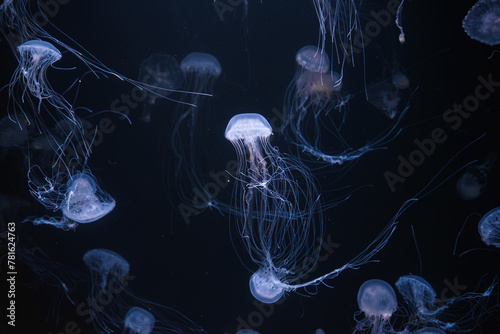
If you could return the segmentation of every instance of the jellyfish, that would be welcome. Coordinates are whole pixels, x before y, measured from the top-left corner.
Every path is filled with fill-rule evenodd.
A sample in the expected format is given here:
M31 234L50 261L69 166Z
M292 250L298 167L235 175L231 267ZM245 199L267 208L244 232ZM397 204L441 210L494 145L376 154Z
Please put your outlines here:
M213 164L204 158L209 149L210 128L213 124L214 117L213 110L209 110L209 105L205 106L206 96L192 95L184 98L194 106L180 105L176 108L175 112L170 144L175 159L170 158L175 165L171 183L176 185L177 197L181 200L180 207L187 208L201 212L207 208L214 208L227 212L229 205L225 204L223 200L214 198L214 193L207 189L206 184L214 180L202 177L209 174L213 168ZM220 63L215 56L207 53L194 52L187 55L181 62L180 66L186 81L186 90L213 94L216 82L222 71ZM196 138L207 138L201 141Z
M323 236L322 204L316 186L317 182L306 167L298 160L280 153L277 148L270 145L269 139L272 133L272 127L262 115L253 113L235 115L227 125L225 136L233 145L237 153L238 163L231 216L236 222L237 232L248 255L259 268L251 275L249 285L252 296L263 303L273 303L279 300L286 292L317 285L328 279L333 279L346 269L354 269L368 262L387 242L394 230L396 220L405 209L401 208L396 215L371 244L346 264L320 277L308 281L304 279L317 261L319 249L315 247L315 240ZM308 266L304 266L304 258L310 259Z
M144 102L144 107L141 118L144 122L151 122L151 108L162 95L161 89L177 90L182 85L183 79L183 75L180 69L177 61L172 55L156 53L143 60L139 68L139 81L154 87L151 90L146 92L146 99ZM165 91L163 95L169 96L170 91ZM157 87L162 89L155 88Z
M473 39L482 43L492 46L500 44L500 3L495 0L479 0L469 11L463 20L462 25L466 33Z
M205 333L203 329L175 309L146 300L134 294L129 286L135 277L130 274L130 266L127 260L117 253L107 249L91 249L84 254L83 260L90 273L91 284L88 302L80 304L77 308L77 312L88 325L92 322L96 330L100 333L113 333L118 328L122 328L124 334L161 333L184 333L188 334Z
M390 119L394 119L398 113L398 107L401 99L399 95L399 89L397 83L385 81L383 81L372 85L368 87L367 91L368 101L379 110L383 111L386 116ZM405 84L403 79L403 83L399 82L399 84Z
M27 218L23 222L31 222L36 225L45 224L51 225L64 230L68 230L75 229L78 224L84 224L93 222L103 217L113 210L115 206L115 202L113 198L99 188L94 177L87 168L82 171L78 171L70 175L64 173L58 174L52 178L47 177L42 173L40 179L36 173L41 170L35 166L28 172L28 179L32 195L36 199L48 209L55 211L61 210L63 215L62 218L58 218L46 216L39 218ZM67 177L66 184L61 182Z
M409 307L416 321L436 327L443 330L448 333L469 331L480 325L480 319L488 314L486 303L493 290L496 285L496 278L492 283L483 293L469 292L455 298L449 301L437 299L435 291L429 283L421 277L414 275L405 275L400 277L396 283L396 287Z
M478 225L478 230L482 240L486 245L490 246L494 246L500 249L500 207L497 207L484 215L480 221Z
M394 124L364 146L356 149L352 148L344 138L340 128L346 121L346 114L342 114L351 96L342 91L343 75L330 70L330 61L327 55L320 49L314 46L305 46L296 53L296 60L298 67L294 78L287 88L284 105L285 113L282 131L287 137L290 142L303 152L319 161L325 162L329 164L342 164L359 158L368 152L382 148L384 144L392 140L398 134L398 125L407 109L407 107L394 122ZM339 110L338 116L333 110Z
M394 289L385 281L378 279L370 279L362 284L358 292L357 298L358 308L365 314L365 319L359 321L356 327L356 331L364 331L370 329L370 332L374 334L380 334L390 332L392 331L392 327L389 321L396 310L398 306L396 295Z
M409 78L403 73L399 71L395 71L392 75L392 84L399 90L405 89L409 88L410 82Z
M149 312L141 308L137 307L132 307L127 313L125 317L125 325L122 334L148 334L152 332L154 325L155 320L153 315Z
M477 165L477 164L469 166L464 173L456 183L456 188L459 195L462 199L467 200L471 200L475 199L481 195L482 191L486 188L487 184L488 174L494 165L496 160L497 155L495 153L491 153L487 159L483 164Z

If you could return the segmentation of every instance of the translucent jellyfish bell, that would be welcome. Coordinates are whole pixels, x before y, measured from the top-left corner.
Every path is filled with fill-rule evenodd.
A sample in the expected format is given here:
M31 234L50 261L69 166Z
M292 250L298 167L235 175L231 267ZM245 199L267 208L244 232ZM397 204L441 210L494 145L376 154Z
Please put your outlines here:
M132 307L127 313L125 317L125 322L124 329L122 334L147 334L151 333L154 327L155 319L153 315L149 312L141 308L137 307Z
M470 166L466 169L464 173L457 182L456 185L457 192L462 199L467 200L473 200L477 198L481 195L483 191L486 187L488 182L488 174L491 169L494 165L497 157L496 153L490 153L486 161L482 164L475 164Z
M500 207L497 207L484 215L480 221L478 225L478 230L482 240L486 245L493 246L500 248Z
M83 173L78 173L72 176L67 185L68 188L65 200L62 205L62 213L68 218L79 223L89 223L97 220L108 214L115 206L115 202L113 198L99 189L90 175Z
M377 318L388 320L397 309L397 298L394 289L385 281L377 279L371 279L362 284L358 292L357 300L359 309L364 313L366 317Z
M473 39L491 46L500 44L500 2L493 0L480 0L471 8L463 20L462 25L467 34Z
M39 40L31 40L18 46L17 49L20 55L20 70L23 80L30 91L32 95L40 99L50 98L53 94L47 89L46 74L47 68L62 57L61 53L51 44L47 42Z
M372 279L363 283L359 289L357 297L358 307L365 314L365 319L357 320L356 331L369 331L375 334L385 333L389 333L393 331L389 322L391 317L397 308L397 302L396 295L393 288L385 281L377 279Z
M194 52L187 55L181 62L180 66L181 70L185 73L198 73L201 75L211 76L216 78L220 76L222 70L219 61L212 54L198 52Z
M296 57L296 61L299 66L304 69L311 72L324 73L328 72L330 65L330 61L328 55L323 51L316 46L307 45L303 47L297 52Z
M228 124L225 131L225 138L231 141L241 140L248 141L254 141L258 138L269 138L272 133L272 129L269 123L262 115L255 113L247 113L245 114L240 114L233 117Z
M105 249L93 249L86 252L83 257L84 262L91 272L95 273L100 279L99 285L102 291L104 290L108 283L109 276L112 274L120 278L123 278L129 274L129 263L125 259L115 252Z
M424 313L428 313L428 307L432 306L434 302L436 297L436 293L430 284L419 276L411 275L406 275L400 277L396 283L397 290L404 296L405 300L411 301L415 306L419 312Z
M250 279L250 290L253 296L258 300L263 303L271 304L276 302L283 296L285 291L280 281L277 279L272 271L263 269L260 269L252 275Z

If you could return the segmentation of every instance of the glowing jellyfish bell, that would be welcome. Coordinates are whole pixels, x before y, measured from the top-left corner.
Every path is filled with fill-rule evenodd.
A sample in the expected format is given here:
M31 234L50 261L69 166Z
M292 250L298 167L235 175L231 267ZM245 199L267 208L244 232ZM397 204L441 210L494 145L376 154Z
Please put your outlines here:
M431 307L434 302L436 298L436 293L432 287L427 281L420 277L415 275L405 275L400 277L396 283L396 286L398 290L403 296L407 301L411 301L413 307L415 307L418 312L422 313L426 313L429 307Z
M284 294L285 290L283 286L279 280L275 277L274 273L270 270L260 269L252 275L250 279L250 290L255 299L256 299L263 303L270 304L274 303L280 299Z
M240 114L233 117L228 124L225 131L225 138L232 142L241 140L250 143L257 141L257 139L262 139L269 138L272 133L272 129L269 123L262 115L255 113L248 113L244 114Z
M106 193L103 192L96 184L94 179L89 175L85 173L78 173L70 178L67 184L67 191L65 200L62 205L62 213L68 218L79 223L88 223L96 221L109 213L115 206L115 202L113 198Z
M130 267L128 262L120 255L112 251L105 249L93 249L88 251L84 254L83 261L96 279L94 283L97 283L101 290L104 290L108 284L108 280L111 279L111 275L118 277L121 280L129 274Z
M363 283L359 289L357 299L359 309L364 313L365 317L363 321L358 322L357 329L360 330L371 328L371 333L384 333L383 328L389 325L389 320L397 308L397 299L394 289L385 281L377 279L372 279Z
M47 42L39 40L32 40L21 44L17 47L20 57L20 63L19 68L22 78L32 95L40 99L51 98L53 94L47 87L46 76L47 68L57 61L62 57L61 53L51 44Z
M491 46L500 44L500 4L498 1L490 0L479 0L469 11L463 20L462 25L467 34L473 39Z
M299 66L303 69L309 72L323 73L327 73L329 69L330 65L330 61L328 55L317 47L309 45L301 48L296 54L296 61Z
M482 240L486 245L493 246L500 248L500 207L497 207L484 215L480 221L478 226L478 230Z
M125 321L123 334L147 334L151 333L154 327L155 319L153 315L149 312L139 307L132 307L127 313L125 317Z

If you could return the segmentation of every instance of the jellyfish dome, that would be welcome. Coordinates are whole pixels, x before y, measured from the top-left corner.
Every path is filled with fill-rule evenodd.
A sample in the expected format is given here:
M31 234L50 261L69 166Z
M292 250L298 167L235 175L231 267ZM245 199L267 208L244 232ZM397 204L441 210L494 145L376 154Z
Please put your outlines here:
M328 72L330 65L330 61L328 55L323 51L316 46L307 45L303 47L297 52L296 57L296 61L299 66L305 70L312 72L324 73Z
M67 184L66 198L62 205L62 213L68 218L79 223L89 223L98 220L113 210L116 201L107 194L101 191L96 185L94 180L88 175L84 173L77 173L71 177Z
M385 281L377 279L371 279L362 284L358 292L357 300L359 309L364 313L367 318L380 318L386 320L388 320L397 309L397 298L394 289Z
M500 207L497 207L484 215L480 221L478 226L478 230L482 240L486 245L493 246L500 248Z
M129 273L129 263L120 255L112 251L105 249L93 249L86 252L83 257L84 262L91 272L97 274L100 278L100 286L101 290L104 290L107 284L108 276L112 273L119 277L126 277Z
M400 277L396 283L396 286L398 290L407 302L416 307L416 308L420 313L424 313L428 310L428 305L432 305L435 300L436 296L436 292L428 282L422 278L418 276L414 275L405 275Z
M271 270L266 270L260 269L250 277L250 290L253 296L258 300L263 303L271 304L276 302L282 297L284 293L284 289L280 281L276 278L274 274Z
M194 52L189 54L181 61L180 68L184 73L194 72L203 73L216 77L220 75L222 70L219 61L212 54L198 52Z
M272 133L272 128L269 123L262 115L255 113L245 113L236 115L230 120L226 128L225 133L225 138L230 141L245 140L254 141L258 138L263 138L270 137Z
M17 48L18 52L22 55L29 55L35 60L45 60L52 63L60 59L62 56L58 49L54 47L51 43L39 40L33 40L20 44Z
M500 44L500 2L496 0L480 0L469 10L462 23L464 29L471 38L475 40L491 46Z
M132 307L127 313L125 317L124 333L133 334L147 334L151 333L154 327L155 318L151 313L139 307Z

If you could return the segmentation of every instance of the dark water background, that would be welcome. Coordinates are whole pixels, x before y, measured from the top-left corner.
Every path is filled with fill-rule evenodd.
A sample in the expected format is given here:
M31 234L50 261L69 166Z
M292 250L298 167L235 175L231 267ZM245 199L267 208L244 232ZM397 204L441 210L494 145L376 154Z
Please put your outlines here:
M173 307L211 333L235 333L242 319L260 333L310 333L321 327L328 333L349 333L355 325L356 297L359 286L368 279L379 278L393 285L400 275L421 274L441 296L448 283L457 281L469 291L482 291L497 272L500 263L498 251L479 250L460 257L452 254L456 238L468 216L472 215L459 240L458 253L474 248L486 249L477 232L477 223L482 215L500 204L498 163L492 168L484 193L476 200L464 201L457 195L455 184L461 174L455 175L401 216L398 228L387 245L376 257L380 261L343 274L327 283L331 288L321 285L312 296L300 291L287 296L284 303L259 310L248 288L248 278L256 267L231 240L228 216L211 210L191 218L188 225L175 208L179 203L172 185L164 181L171 168L169 145L172 114L177 104L161 100L153 109L152 124L139 121L141 106L131 109L132 126L111 113L88 118L93 124L105 117L111 118L117 130L103 136L88 163L100 186L116 199L116 209L99 221L78 227L75 232L64 232L50 226L18 225L19 247L41 247L54 260L79 274L80 279L74 293L76 305L88 297L88 274L81 258L91 248L106 248L121 254L130 264L133 279L129 288L142 298ZM342 187L374 186L356 192L346 201L324 213L326 225L325 235L338 245L312 275L322 275L346 263L369 243L387 223L403 203L425 186L458 151L480 136L487 134L451 162L439 177L441 181L469 162L477 159L481 164L499 145L498 93L484 102L456 131L441 119L445 111L475 92L479 75L500 81L498 56L488 59L493 49L470 39L462 30L461 21L474 2L406 1L403 20L407 41L403 46L397 41L398 31L393 22L365 46L365 65L359 55L356 67L346 66L344 88L353 95L344 132L352 145L361 145L390 124L390 120L364 99L364 75L367 83L389 77L394 54L411 82L411 90L418 88L409 103L410 109L402 124L404 131L384 149L370 153L348 168L328 167L314 170L326 203L341 198L349 191ZM156 52L171 54L179 60L192 51L212 53L220 62L224 71L216 84L214 96L201 112L211 113L203 133L212 135L208 138L195 138L207 144L211 159L207 172L223 170L227 161L235 158L234 148L223 136L228 119L239 112L257 112L272 120L274 108L282 110L285 91L295 72L294 55L300 47L318 42L318 25L312 1L250 1L247 25L244 20L244 5L237 5L220 19L211 0L160 1L72 1L60 7L52 22L107 65L123 75L136 79L141 61ZM20 265L17 289L17 328L20 333L60 333L68 321L75 321L85 334L94 332L65 298L56 306L58 317L46 316L58 289L37 280L28 266ZM1 162L1 193L23 198L31 202L30 208L6 219L18 222L27 215L44 215L41 207L28 193L23 152L14 150ZM428 138L435 127L443 128L449 137L392 193L384 178L384 172L397 170L399 154L407 157L416 147L413 140ZM113 101L134 88L115 80L97 80L87 77L77 100L96 111L110 109ZM373 19L369 11L386 9L385 1L364 1L359 7L362 28ZM2 85L7 83L16 64L6 44L2 40ZM62 86L75 79L74 73L49 70L49 79ZM498 311L484 323L482 333L498 333ZM283 152L290 152L284 139L276 135L272 142ZM419 258L411 230L412 225L420 253ZM3 318L1 327L11 333ZM235 249L242 255L243 265ZM8 98L3 90L2 101Z

